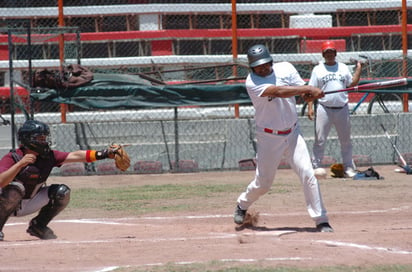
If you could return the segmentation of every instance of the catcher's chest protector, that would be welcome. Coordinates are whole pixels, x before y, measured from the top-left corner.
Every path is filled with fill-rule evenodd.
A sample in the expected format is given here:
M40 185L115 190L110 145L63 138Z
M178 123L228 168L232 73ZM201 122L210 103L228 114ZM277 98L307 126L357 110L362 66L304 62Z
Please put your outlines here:
M14 180L22 182L25 188L25 194L24 198L27 199L33 197L37 192L37 191L41 186L46 181L50 174L54 166L54 156L52 151L49 159L42 159L39 155L35 163L28 165L20 171L17 175ZM17 162L22 159L22 155L12 151L12 158Z

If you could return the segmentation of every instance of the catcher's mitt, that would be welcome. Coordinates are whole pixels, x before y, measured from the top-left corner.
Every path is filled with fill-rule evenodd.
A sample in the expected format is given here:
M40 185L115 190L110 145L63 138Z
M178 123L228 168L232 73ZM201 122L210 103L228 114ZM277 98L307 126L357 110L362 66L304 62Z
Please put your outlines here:
M125 151L124 146L123 146L119 144L112 144L110 147L110 149L114 155L115 164L118 169L122 171L126 171L130 166L130 159L128 153Z
M339 164L335 163L336 164L332 164L330 168L331 174L332 172L331 176L337 178L344 178L345 176L344 170L344 166L343 164Z

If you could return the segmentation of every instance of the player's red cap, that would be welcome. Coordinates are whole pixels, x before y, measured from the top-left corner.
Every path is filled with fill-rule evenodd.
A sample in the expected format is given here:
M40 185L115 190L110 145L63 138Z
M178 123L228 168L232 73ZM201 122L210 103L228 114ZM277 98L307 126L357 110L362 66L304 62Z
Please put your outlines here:
M322 52L325 52L327 50L335 50L336 52L336 46L334 41L326 41L322 43Z

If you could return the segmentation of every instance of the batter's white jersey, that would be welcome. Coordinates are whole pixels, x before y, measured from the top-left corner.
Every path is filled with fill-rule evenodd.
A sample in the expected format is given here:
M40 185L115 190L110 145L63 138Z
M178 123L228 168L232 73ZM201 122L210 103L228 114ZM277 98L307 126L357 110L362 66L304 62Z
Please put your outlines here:
M271 85L282 86L297 86L304 85L304 82L295 68L291 63L285 62L273 63L273 72L269 75L265 77L261 77L253 73L249 74L246 80L246 88L256 111L255 118L256 126L262 128L270 128L274 130L283 130L287 128L291 128L297 121L296 102L295 97L283 98L261 97L261 95L267 87Z
M324 92L336 90L343 89L349 86L352 82L352 75L347 65L343 63L336 62L336 64L332 66L326 65L323 62L314 67L310 78L309 85L317 87L323 90ZM329 107L342 107L348 103L348 92L340 92L338 93L330 94L326 95L322 98L318 99L318 102L323 105Z

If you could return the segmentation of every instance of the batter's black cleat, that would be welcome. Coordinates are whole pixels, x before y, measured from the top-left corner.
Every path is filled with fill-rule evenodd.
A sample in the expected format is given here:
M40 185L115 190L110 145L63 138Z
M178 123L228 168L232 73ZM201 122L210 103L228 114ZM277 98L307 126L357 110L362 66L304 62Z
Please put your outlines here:
M234 222L239 225L243 224L244 222L244 221L246 214L247 210L242 210L237 204L234 214Z
M333 228L331 227L329 223L325 222L327 223L322 223L317 225L316 228L319 232L334 232Z
M2 231L0 231L0 241L3 241L4 239L4 235Z
M56 239L57 237L51 229L46 226L40 226L31 221L29 227L26 232L33 236L37 237L43 240L45 240Z

